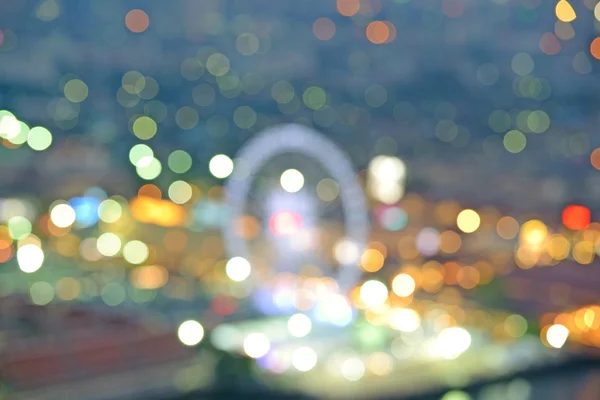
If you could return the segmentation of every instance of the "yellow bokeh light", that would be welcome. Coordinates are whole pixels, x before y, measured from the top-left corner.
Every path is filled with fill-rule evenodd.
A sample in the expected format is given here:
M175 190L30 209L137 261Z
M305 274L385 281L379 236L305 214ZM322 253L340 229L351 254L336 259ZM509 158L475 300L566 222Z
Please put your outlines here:
M67 82L63 88L64 94L67 99L73 103L79 103L83 101L87 98L88 94L88 88L86 84L82 80L78 79L72 79Z
M580 264L590 264L593 262L595 254L594 247L594 243L587 241L581 241L574 245L572 253L575 260Z
M183 181L175 181L169 186L168 193L169 197L174 203L179 204L184 204L188 202L192 197L192 188L187 182Z
M553 258L557 260L562 260L568 257L570 251L571 245L568 239L561 235L557 234L558 235L553 235L547 243L547 250L549 255Z
M458 214L457 219L457 225L459 229L465 233L470 233L474 232L479 228L481 221L479 214L475 211L471 209L465 209Z
M133 124L132 129L133 133L139 138L143 140L148 140L155 136L157 132L157 125L155 121L151 118L146 116L141 116L136 119Z
M123 256L128 263L135 264L141 264L147 259L149 255L149 251L148 246L144 243L138 240L134 240L125 244L123 248Z
M117 221L121 217L122 213L122 208L120 204L116 201L112 199L106 199L99 204L98 210L99 218L103 221L107 223L112 223Z
M555 9L556 15L558 19L564 22L570 22L576 19L576 12L568 1L564 0L560 0L556 5Z
M521 228L520 237L521 241L527 244L534 246L538 246L542 244L546 239L548 232L546 225L540 220L530 220L524 224Z
M120 251L121 247L121 239L114 233L109 232L101 235L97 238L96 245L99 253L105 256L110 257L114 256Z

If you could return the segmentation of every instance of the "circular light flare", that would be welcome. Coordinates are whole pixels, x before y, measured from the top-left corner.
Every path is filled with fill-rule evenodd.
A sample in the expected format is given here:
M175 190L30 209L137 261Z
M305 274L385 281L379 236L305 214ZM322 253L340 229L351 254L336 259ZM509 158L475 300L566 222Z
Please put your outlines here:
M563 347L567 340L569 335L569 331L568 328L560 324L556 324L549 327L546 333L546 339L549 345L554 348L559 349Z
M251 266L249 262L245 258L241 257L233 257L227 262L226 267L226 273L229 278L234 281L239 282L243 281L249 277L251 272Z
M232 173L234 168L234 164L232 160L227 156L223 154L216 154L209 162L209 170L211 174L215 177L219 179L224 179L228 177Z
M193 192L191 185L184 181L179 180L174 182L169 186L168 191L169 198L176 204L184 204L188 202L192 198Z
M304 185L304 178L303 174L299 171L295 169L288 169L281 174L280 181L281 187L286 191L290 193L295 193L301 190Z
M120 251L122 243L120 238L116 234L108 232L99 236L96 242L96 245L99 253L107 257L112 257L116 255Z
M292 354L292 364L298 371L302 372L306 372L312 369L316 366L318 359L317 353L311 348L307 346L303 346L296 349Z
M21 125L17 118L12 115L5 115L0 118L0 138L5 138L9 140L14 138L20 133L21 129Z
M50 212L50 218L52 222L56 227L61 228L66 228L70 226L75 222L76 218L76 213L74 209L69 204L63 203L64 204L59 204L52 208Z
M475 211L471 209L465 209L460 212L457 217L457 225L459 229L465 233L473 233L479 228L481 221L479 214Z
M148 27L150 23L149 17L147 13L140 9L133 9L126 14L125 21L126 26L131 32L136 33L141 33L145 31Z
M413 277L405 273L401 273L394 278L392 282L392 289L395 294L401 297L407 297L413 294L416 288L416 283Z
M27 140L28 145L35 151L42 151L46 149L51 145L52 141L52 134L44 127L37 126L30 129Z
M100 219L104 222L109 223L113 223L117 221L121 217L122 213L122 208L120 204L116 200L110 199L106 199L99 204L98 210L98 214Z
M415 310L407 308L403 308L401 309L393 310L389 315L389 323L391 327L400 331L409 333L416 331L420 327L421 323L421 317Z
M442 330L439 334L437 340L440 352L447 359L455 359L467 350L471 344L471 336L469 332L463 328L457 327L450 327Z
M358 262L359 258L359 247L352 241L348 239L343 239L335 244L334 251L334 256L337 261L341 264L348 265L353 264Z
M532 246L538 246L542 245L547 238L548 232L548 228L542 221L533 219L527 222L522 225L520 233L520 240Z
M300 313L292 315L288 320L287 325L289 331L292 336L300 338L305 336L309 334L312 328L312 322L310 318L303 314Z
M244 351L249 357L254 358L258 358L262 357L267 354L271 346L269 338L265 334L261 333L251 333L244 339L243 346Z
M400 158L389 156L377 156L370 161L368 170L371 177L385 183L389 183L401 181L405 179L407 170L406 164Z
M364 363L360 359L356 357L352 357L344 361L341 367L341 372L345 379L349 381L357 381L361 379L364 375L365 371L365 367Z
M194 346L201 342L204 336L204 329L202 325L197 321L193 320L187 320L180 324L177 334L179 339L184 345L189 346Z
M360 297L364 304L368 307L375 307L384 304L388 297L388 290L385 284L379 281L375 280L369 280L362 285L360 289Z
M40 269L44 261L44 254L43 250L39 247L33 244L28 244L21 247L17 250L17 259L19 267L23 272L28 273L32 273Z
M149 250L148 246L144 243L138 240L134 240L125 244L123 248L123 256L128 263L133 264L140 264L144 262L148 258L149 254Z

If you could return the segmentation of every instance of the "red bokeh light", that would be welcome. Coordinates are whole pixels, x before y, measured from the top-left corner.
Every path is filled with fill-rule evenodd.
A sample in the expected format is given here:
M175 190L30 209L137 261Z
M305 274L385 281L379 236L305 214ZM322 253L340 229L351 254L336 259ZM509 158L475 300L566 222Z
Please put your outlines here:
M591 219L591 211L587 207L579 205L569 205L563 210L562 217L562 221L565 226L566 227L572 230L581 230L585 229L589 226Z
M269 224L270 229L275 235L280 236L291 236L299 232L303 224L302 217L297 213L289 211L280 211L273 214L270 219Z

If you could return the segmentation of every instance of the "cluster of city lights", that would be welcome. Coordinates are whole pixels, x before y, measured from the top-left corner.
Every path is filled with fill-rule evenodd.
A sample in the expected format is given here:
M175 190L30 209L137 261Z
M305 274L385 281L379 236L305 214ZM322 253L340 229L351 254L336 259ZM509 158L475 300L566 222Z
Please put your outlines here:
M4 110L0 110L0 139L5 148L18 148L26 143L32 150L41 151L48 149L52 143L52 133L47 129L41 126L29 127L25 122L18 120L11 111Z

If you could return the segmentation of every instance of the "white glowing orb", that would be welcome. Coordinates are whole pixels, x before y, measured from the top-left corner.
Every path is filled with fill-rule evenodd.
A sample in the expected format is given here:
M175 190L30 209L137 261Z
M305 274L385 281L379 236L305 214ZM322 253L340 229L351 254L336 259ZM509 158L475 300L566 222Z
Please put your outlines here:
M415 281L413 277L405 273L401 273L394 278L392 282L392 289L395 294L401 297L407 297L413 294L415 290L416 286Z
M251 270L251 266L249 262L245 258L241 257L233 257L227 262L226 267L226 273L229 278L234 281L239 282L244 280L250 276Z
M232 160L227 156L223 154L220 154L213 156L209 163L209 170L214 177L221 179L227 178L232 173L234 168L234 164Z
M343 239L335 244L334 249L334 255L336 259L340 264L345 265L349 265L357 263L359 259L360 253L359 247L352 241L347 239Z
M75 221L76 217L76 213L74 209L68 204L59 204L52 208L50 212L50 219L54 225L60 228L66 228L72 225Z
M204 336L204 329L201 324L197 321L193 320L189 320L182 322L178 329L178 338L183 344L188 346L192 346L196 345L201 342Z
M569 334L569 330L564 325L556 324L549 327L546 333L546 339L549 345L557 349L562 348L566 342L568 338Z
M341 372L344 377L345 378L350 381L357 381L363 377L365 372L365 366L363 362L359 358L353 357L344 361L341 368Z
M385 204L392 204L396 203L403 197L404 193L404 187L397 183L386 183L378 181L369 183L369 193L376 199L380 201Z
M353 310L350 301L345 296L337 294L329 294L324 296L324 298L319 301L316 307L316 313L315 315L318 320L340 326L345 326L352 322L353 318Z
M149 250L148 246L144 243L138 240L133 240L125 244L123 248L123 256L128 263L135 264L140 264L144 262L148 258L149 254Z
M387 299L388 295L388 290L385 284L379 281L375 280L369 280L362 285L360 291L360 297L364 304L369 307L373 307L378 306L384 304Z
M302 346L295 350L292 355L292 365L299 371L304 372L308 371L312 369L316 366L318 359L317 353L311 348L306 346Z
M441 352L442 356L448 359L455 359L467 350L471 344L471 336L467 330L459 327L444 328L439 334L437 340L440 353Z
M311 331L312 327L312 323L310 318L303 314L299 313L291 316L288 320L287 326L289 331L292 336L297 337L303 337L307 335Z
M270 349L270 340L265 334L261 333L250 333L244 340L243 344L243 348L245 352L249 357L254 358L258 358L262 357L267 354Z
M370 163L368 169L368 190L370 195L377 200L387 204L392 204L397 202L403 197L405 189L406 171L406 166L403 161L396 157L390 156L376 156Z
M404 180L406 177L406 166L403 161L396 157L390 156L377 156L370 162L368 170L369 170L369 175L378 180L384 182L396 182Z
M281 187L286 191L290 193L295 193L301 190L304 185L304 178L303 174L299 171L295 169L288 169L281 174L280 181Z
M10 140L15 137L20 133L21 127L20 122L12 115L5 115L2 117L0 117L0 137L5 138Z
M28 244L21 247L17 250L17 259L19 267L23 272L28 273L32 273L40 269L43 263L44 259L44 254L43 250L39 247L33 244Z
M399 330L403 332L414 332L420 327L421 321L420 315L415 311L411 309L405 308L407 309L401 309L393 310L389 315L389 323L392 328Z
M121 240L115 233L108 232L99 236L96 243L97 248L100 254L104 256L111 257L116 255L120 251L121 247Z

